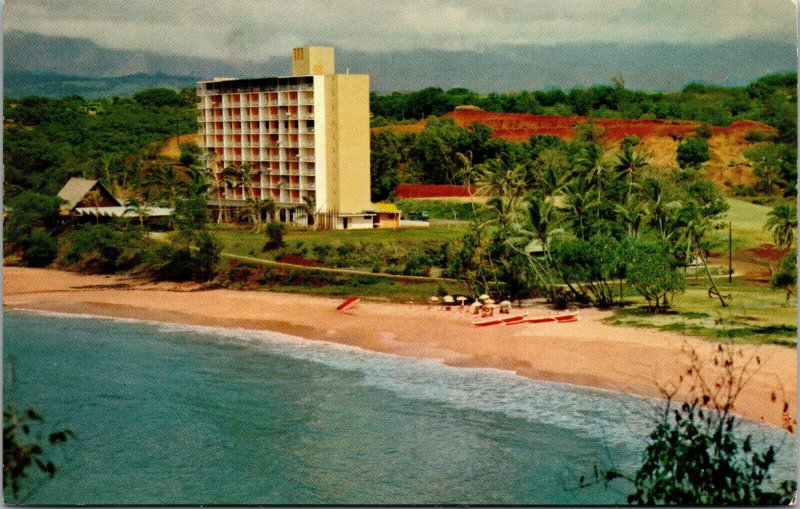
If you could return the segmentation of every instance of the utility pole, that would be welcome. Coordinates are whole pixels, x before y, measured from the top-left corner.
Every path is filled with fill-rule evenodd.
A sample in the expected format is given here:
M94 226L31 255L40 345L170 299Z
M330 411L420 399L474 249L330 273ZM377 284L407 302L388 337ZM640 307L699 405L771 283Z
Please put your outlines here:
M732 222L729 222L729 283L732 283L732 275L733 271L732 266Z

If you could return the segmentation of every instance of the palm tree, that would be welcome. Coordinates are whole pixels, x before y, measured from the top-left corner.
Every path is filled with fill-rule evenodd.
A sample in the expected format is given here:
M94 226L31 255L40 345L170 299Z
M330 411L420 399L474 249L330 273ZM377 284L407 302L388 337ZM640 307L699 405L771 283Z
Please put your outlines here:
M569 172L560 166L555 162L548 162L545 166L538 183L545 195L545 196L549 197L561 191L567 183L569 179Z
M693 202L690 202L680 209L680 219L683 225L680 231L681 235L681 241L685 243L686 249L686 259L689 260L696 256L701 260L703 266L711 287L709 291L709 296L716 295L720 301L723 308L728 306L715 284L707 265L707 254L706 235L716 225L712 222L712 218L703 214L700 206Z
M662 241L667 242L676 232L679 225L676 219L676 214L682 204L678 201L667 202L668 198L667 191L662 180L654 179L647 179L643 185L643 192L646 198L648 208L650 217L650 223L657 225L660 232Z
M99 219L100 213L99 209L102 201L102 195L99 189L96 188L89 191L86 195L94 206L96 219L96 224L99 224Z
M586 214L592 209L599 205L599 195L595 198L595 191L587 186L585 180L580 178L572 181L567 187L565 193L567 209L573 216L573 222L577 221L578 228L576 233L579 238L585 238L586 236L584 221Z
M470 204L472 209L473 217L475 216L475 207L472 192L472 185L473 181L477 175L476 167L473 164L473 156L472 151L468 150L465 153L457 152L456 155L462 166L461 171L460 169L456 176L463 180L464 186L466 187L470 200Z
M646 224L650 216L650 210L646 201L634 201L628 200L625 205L616 204L615 208L623 222L628 226L628 235L632 237L638 237L641 227Z
M306 195L302 197L302 202L296 206L296 210L302 212L306 217L306 225L309 226L313 225L313 215L315 208L315 199L311 196Z
M646 157L634 151L630 145L625 145L623 149L622 153L617 154L617 162L614 169L626 178L628 185L627 201L631 200L630 199L633 179L638 170L648 165Z
M218 174L219 178L219 184L224 191L237 187L239 182L238 177L239 177L238 172L235 167L229 166L225 168ZM221 214L227 217L227 211L225 205L226 199L223 193L223 200L221 203Z
M581 174L586 177L587 182L597 189L598 199L602 199L603 192L602 188L603 180L608 177L609 168L606 163L602 161L602 153L594 154L585 149L580 156L576 159L574 165L580 175Z
M196 166L191 166L187 173L189 181L183 185L188 196L197 196L207 198L210 186L204 169Z
M262 207L263 212L266 216L269 221L274 221L274 216L278 209L277 203L274 198L271 196L261 201Z
M485 162L479 166L480 173L477 181L478 189L478 193L487 196L503 197L510 202L518 201L525 192L524 169L522 165L510 166L501 159L497 158Z
M140 225L143 226L143 219L147 214L147 206L138 198L133 196L127 199L125 203L126 208L124 213L131 211L139 217Z
M779 247L788 248L794 246L797 227L797 210L796 206L784 205L780 205L773 208L768 214L768 219L765 225L765 229L770 230L774 241Z
M158 163L150 169L145 180L146 185L157 188L158 192L156 196L160 198L165 198L169 201L170 206L174 207L178 191L179 184L174 165L170 164L163 165Z
M557 209L551 201L539 193L528 196L528 216L530 231L536 239L540 241L545 255L549 257L549 247L548 243L550 236L553 231L563 220L559 215Z

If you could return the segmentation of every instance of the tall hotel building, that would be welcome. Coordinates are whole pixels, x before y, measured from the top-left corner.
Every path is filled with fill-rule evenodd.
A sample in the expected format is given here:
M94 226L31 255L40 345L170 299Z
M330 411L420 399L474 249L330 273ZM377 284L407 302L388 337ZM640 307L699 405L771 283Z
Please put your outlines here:
M280 220L314 224L322 228L371 228L375 226L394 226L400 215L377 210L370 200L369 75L335 74L333 47L305 47L292 50L292 76L249 79L217 79L200 82L197 89L201 142L218 182L222 180L222 169L233 166L250 168L250 188L240 182L221 187L209 202L211 206L233 208L242 206L246 200L256 197L264 200L272 197L278 206ZM306 216L302 204L311 204L313 219Z

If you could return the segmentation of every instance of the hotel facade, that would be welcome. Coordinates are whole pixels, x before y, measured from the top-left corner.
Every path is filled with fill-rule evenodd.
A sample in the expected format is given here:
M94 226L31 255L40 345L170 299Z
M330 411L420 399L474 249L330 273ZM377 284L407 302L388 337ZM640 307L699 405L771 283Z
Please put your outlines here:
M372 204L370 199L369 75L335 74L333 47L303 47L292 50L292 76L248 79L218 78L197 83L199 137L217 186L209 206L235 209L244 205L248 199L275 200L280 220L333 229L366 228L399 225L399 213ZM228 167L249 169L249 184L241 179L226 180L224 170Z

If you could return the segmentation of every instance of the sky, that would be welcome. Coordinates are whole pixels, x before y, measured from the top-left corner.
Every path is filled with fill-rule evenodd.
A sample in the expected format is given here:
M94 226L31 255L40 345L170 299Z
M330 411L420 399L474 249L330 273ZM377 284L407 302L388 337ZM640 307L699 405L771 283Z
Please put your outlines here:
M617 42L633 44L660 42L702 44L745 38L796 43L797 0L405 0L5 0L3 16L4 30L19 30L53 36L87 38L105 48L151 51L156 53L255 61L287 55L292 47L317 44L331 45L342 49L372 53L433 49L481 51L489 47L506 44L530 44L553 45L578 42Z

